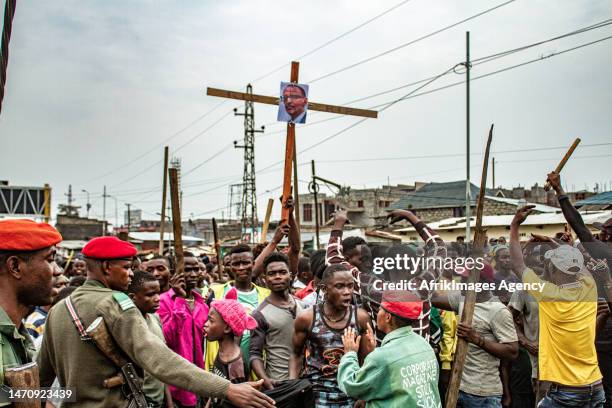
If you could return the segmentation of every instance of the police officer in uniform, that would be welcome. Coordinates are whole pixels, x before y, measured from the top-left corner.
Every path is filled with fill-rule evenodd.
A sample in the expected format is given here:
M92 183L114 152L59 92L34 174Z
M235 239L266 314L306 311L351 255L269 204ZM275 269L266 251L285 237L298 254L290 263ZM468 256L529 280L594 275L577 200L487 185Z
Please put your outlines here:
M255 389L262 382L254 383L232 384L227 380L200 369L169 349L161 340L149 331L141 314L125 292L130 282L132 259L138 251L132 244L113 237L98 237L88 242L82 251L88 266L87 281L68 298L56 304L49 313L41 350L38 359L42 387L50 386L56 376L61 386L76 390L76 403L63 402L62 406L106 408L124 407L128 404L121 386L108 389L103 386L104 380L115 375L119 369L93 343L82 336L68 307L70 303L82 327L88 327L97 317L102 317L110 334L118 346L132 362L162 382L182 388L202 396L224 398L238 407L273 408L274 401Z
M5 384L4 377L6 368L14 368L31 362L35 351L33 343L24 326L22 321L29 313L32 305L49 305L57 291L53 286L53 277L61 275L61 270L55 263L55 245L63 239L58 231L48 224L35 222L30 220L0 220L0 384ZM9 404L0 402L1 407Z

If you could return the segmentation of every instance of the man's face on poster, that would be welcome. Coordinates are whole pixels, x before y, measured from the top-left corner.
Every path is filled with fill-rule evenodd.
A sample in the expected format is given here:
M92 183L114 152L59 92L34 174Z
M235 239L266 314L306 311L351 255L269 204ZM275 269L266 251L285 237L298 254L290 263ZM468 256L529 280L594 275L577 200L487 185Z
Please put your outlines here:
M308 101L303 90L297 86L287 85L283 91L283 100L286 112L294 119L303 113L306 105Z

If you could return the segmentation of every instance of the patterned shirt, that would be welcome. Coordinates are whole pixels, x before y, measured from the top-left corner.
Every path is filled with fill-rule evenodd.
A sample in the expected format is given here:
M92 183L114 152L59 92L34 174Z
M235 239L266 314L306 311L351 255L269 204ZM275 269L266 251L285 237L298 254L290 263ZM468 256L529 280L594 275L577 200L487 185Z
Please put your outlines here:
M353 276L355 284L354 293L358 304L368 311L375 331L376 316L382 301L383 292L374 288L374 283L381 278L371 273L364 273L347 261L343 254L342 243L342 230L333 229L331 233L327 249L326 264L342 263L349 268ZM414 227L425 242L424 250L426 258L446 258L447 250L444 241L428 226L422 222L417 222ZM415 292L424 302L422 311L418 319L413 326L413 331L430 342L430 329L429 320L432 292L426 288ZM425 270L407 280L413 283L418 288L421 281L427 281L433 283L438 281L441 275L441 270L434 267ZM380 346L382 339L379 332L377 332L377 345ZM433 338L439 341L442 333L433 333Z

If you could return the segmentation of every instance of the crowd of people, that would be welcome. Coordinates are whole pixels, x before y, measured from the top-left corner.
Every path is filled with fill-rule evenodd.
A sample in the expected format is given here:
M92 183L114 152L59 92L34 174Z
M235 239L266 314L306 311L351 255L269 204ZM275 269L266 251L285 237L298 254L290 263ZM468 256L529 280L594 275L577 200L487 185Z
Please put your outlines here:
M340 209L334 215L330 239L325 248L302 252L291 199L285 203L290 215L265 245L238 244L227 252L218 266L216 258L185 252L181 274L172 255L139 256L134 245L112 236L91 239L76 258L59 259L54 248L62 236L50 225L21 220L0 221L0 381L9 385L15 369L36 361L40 387L58 386L76 390L74 401L47 400L47 406L122 407L134 401L148 407L444 407L453 368L461 366L457 407L612 407L612 277L612 219L594 226L600 231L594 236L564 193L557 172L548 174L569 227L555 236L521 235L521 225L533 210L532 205L517 209L508 237L486 239L483 246L445 241L409 210L393 210L389 215L390 223L405 221L414 227L424 242L417 244L374 245L359 237L343 237L348 214ZM120 359L104 348L91 330L100 316ZM478 289L471 324L463 322L462 316L469 284ZM442 259L450 262L420 262L417 269L377 259ZM468 342L466 358L455 361L457 342ZM462 267L470 257L484 260L481 268ZM278 247L286 236L288 245L282 251ZM381 271L373 272L374 265L384 265Z

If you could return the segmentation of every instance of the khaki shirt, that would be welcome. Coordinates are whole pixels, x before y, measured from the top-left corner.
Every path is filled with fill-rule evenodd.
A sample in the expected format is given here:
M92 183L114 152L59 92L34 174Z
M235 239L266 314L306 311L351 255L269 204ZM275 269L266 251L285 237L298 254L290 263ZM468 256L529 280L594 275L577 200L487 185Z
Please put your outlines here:
M166 384L171 384L203 396L225 397L229 386L229 381L201 370L167 348L163 341L150 332L141 313L126 295L107 288L97 281L87 280L84 285L76 290L71 296L72 302L84 326L88 327L97 317L102 316L109 332L119 347L137 366ZM94 407L124 407L128 405L119 387L104 389L103 380L116 374L120 370L91 342L82 341L63 300L55 305L49 313L41 350L38 357L40 371L41 387L49 387L56 375L61 386L75 389L77 403L63 403L62 407L78 406L83 408Z
M14 324L1 306L0 308L0 384L4 384L4 370L7 368L16 367L31 362L35 353L35 348L32 340L23 324L17 329ZM0 402L0 406L6 406L11 404Z

